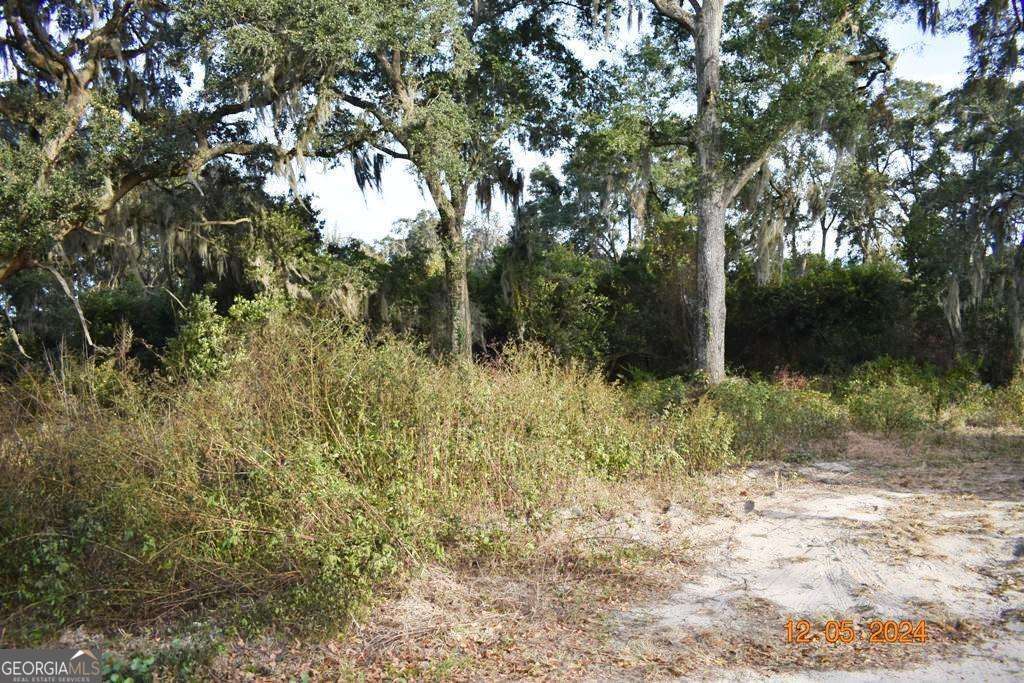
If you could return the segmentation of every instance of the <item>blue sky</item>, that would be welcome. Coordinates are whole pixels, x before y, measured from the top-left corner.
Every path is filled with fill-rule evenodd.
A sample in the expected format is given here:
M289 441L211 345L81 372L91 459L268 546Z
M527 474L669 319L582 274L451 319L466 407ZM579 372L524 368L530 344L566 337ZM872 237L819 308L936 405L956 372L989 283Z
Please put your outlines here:
M358 190L351 169L346 166L330 169L321 164L311 162L307 168L304 190L314 196L313 205L321 210L330 238L343 239L355 237L371 243L391 234L396 221L414 216L422 210L432 208L430 201L417 182L414 173L406 162L393 162L384 171L383 194L369 192L365 195ZM886 31L891 47L899 55L894 65L897 77L933 82L947 90L960 82L967 46L964 35L934 35L921 33L912 19L890 23ZM516 160L527 171L545 159L537 154L521 153ZM507 215L497 211L495 220L507 220ZM551 160L552 165L557 166L558 160Z

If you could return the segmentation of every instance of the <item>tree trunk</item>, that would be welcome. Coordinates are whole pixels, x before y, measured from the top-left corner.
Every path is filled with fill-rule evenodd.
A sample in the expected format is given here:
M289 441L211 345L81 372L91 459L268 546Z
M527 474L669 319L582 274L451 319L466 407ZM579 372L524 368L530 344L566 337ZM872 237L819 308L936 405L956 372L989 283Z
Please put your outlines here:
M447 307L445 350L452 358L467 362L472 361L472 332L469 297L467 263L463 233L464 214L456 211L447 215L442 211L438 229L441 243L444 263L444 284Z
M782 219L774 213L768 217L760 221L757 234L757 251L755 265L755 276L757 285L764 286L781 280L783 260L783 248L781 234Z
M437 175L425 174L424 179L438 212L439 220L437 228L444 264L444 294L446 314L443 350L449 357L461 362L470 362L472 358L472 332L468 285L468 269L463 230L469 191L468 185L451 188L450 194Z
M1014 378L1024 378L1024 315L1021 304L1021 295L1024 290L1024 276L1014 271L1010 276L1007 289L1009 294L1007 303L1011 332L1013 340L1014 362Z
M942 301L943 310L949 331L953 349L954 358L960 357L962 350L962 324L959 279L955 274L950 274L947 278L945 295Z
M697 104L696 146L699 166L698 210L697 295L698 314L695 333L695 364L709 384L716 384L725 379L725 322L726 318L725 283L725 198L721 135L722 125L717 103L720 83L721 41L724 0L705 0L697 22L695 40L696 48Z

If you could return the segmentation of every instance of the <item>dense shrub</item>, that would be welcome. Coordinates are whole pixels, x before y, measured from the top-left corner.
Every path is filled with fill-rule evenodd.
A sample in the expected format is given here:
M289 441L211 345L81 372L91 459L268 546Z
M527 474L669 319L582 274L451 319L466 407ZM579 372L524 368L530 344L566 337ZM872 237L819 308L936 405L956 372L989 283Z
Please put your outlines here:
M893 383L861 387L851 391L847 399L847 405L854 425L862 430L883 432L887 434L900 433L913 433L925 427L933 414L931 400L922 390L915 386L897 381Z
M100 347L114 347L123 329L130 328L136 343L128 350L147 367L155 367L160 360L154 350L162 349L175 330L173 299L165 290L145 288L136 278L130 278L119 286L96 286L82 291L79 301L89 325L91 339ZM4 284L0 293L0 301L5 300L8 314L18 321L19 341L28 354L37 361L49 354L58 354L65 350L82 350L84 346L80 320L71 303L60 287L55 287L52 276L41 269L18 274ZM0 376L14 378L25 361L9 337L6 318L0 316L4 323L0 338ZM18 312L13 317L12 309Z
M996 425L1020 428L1024 428L1024 376L1019 376L1008 385L992 392L989 401L991 419Z
M811 389L775 384L760 380L731 379L711 389L710 398L723 412L732 417L736 425L736 448L752 457L775 457L790 451L799 451L814 441L833 439L839 436L847 424L845 413L828 395Z
M888 432L915 432L933 420L954 429L970 424L992 426L1006 423L1006 417L1000 415L998 406L1006 404L1004 398L1012 393L1012 387L993 389L981 381L979 363L964 358L944 372L933 366L885 356L858 367L839 383L838 392L846 401L860 428Z
M708 469L716 468L731 461L734 455L733 444L736 431L735 422L710 401L700 401L686 411L675 411L672 431L674 449L691 468Z
M517 243L504 248L497 256L502 265L500 275L503 303L498 315L511 337L542 342L563 358L572 358L595 364L605 359L608 353L607 329L610 299L598 291L598 284L603 270L601 263L578 253L565 245L548 245L534 248L529 259L521 258L523 249Z
M641 409L651 413L662 413L687 403L700 393L700 388L695 386L685 378L681 376L676 376L663 379L656 379L653 375L635 370L633 381L626 385L627 392L633 402Z
M174 374L191 379L203 379L215 376L225 368L227 360L225 356L228 340L228 319L218 314L215 303L207 296L197 295L190 302L183 312L178 335L169 342L165 359L166 366Z
M757 285L751 269L745 266L730 282L728 291L727 350L731 365L769 374L780 366L807 373L841 373L882 353L899 354L911 352L907 306L909 302L904 290L903 275L895 265L886 262L844 266L839 263L813 259L803 274L791 273L781 283L764 286Z
M557 365L537 348L518 349L489 366L440 366L409 342L366 339L359 329L344 333L336 321L286 322L274 316L235 348L215 349L197 334L184 338L201 351L214 350L221 366L204 381L165 383L159 379L138 380L113 365L68 367L49 380L0 387L0 403L30 407L6 413L0 435L0 573L9 610L30 610L58 622L148 617L205 605L246 605L242 621L276 616L279 624L343 620L370 590L418 558L443 551L442 541L483 515L521 524L536 512L564 504L566 494L580 478L670 474L719 464L730 456L731 422L707 402L655 416L637 411L623 391L594 374ZM197 303L195 320L208 324L213 312ZM212 357L178 351L186 362Z

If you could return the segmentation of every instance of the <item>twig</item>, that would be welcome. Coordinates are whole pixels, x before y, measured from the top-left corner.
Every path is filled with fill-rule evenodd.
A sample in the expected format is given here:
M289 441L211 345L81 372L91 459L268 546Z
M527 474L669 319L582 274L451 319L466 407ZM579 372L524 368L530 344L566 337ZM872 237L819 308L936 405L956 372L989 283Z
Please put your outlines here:
M77 297L66 280L54 266L47 264L40 264L42 268L50 272L59 283L67 296L71 301L80 321L84 339L89 349L94 350L97 349L88 330L88 323L85 317Z

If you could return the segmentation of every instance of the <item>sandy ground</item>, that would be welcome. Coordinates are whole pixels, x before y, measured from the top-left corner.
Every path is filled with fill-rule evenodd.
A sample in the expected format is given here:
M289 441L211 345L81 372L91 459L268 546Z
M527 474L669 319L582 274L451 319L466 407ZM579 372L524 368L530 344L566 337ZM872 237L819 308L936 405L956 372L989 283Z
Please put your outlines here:
M729 500L729 490L740 490L718 513L704 519L683 508L678 514L688 517L699 569L668 596L623 612L617 637L630 648L661 648L688 652L690 661L677 661L681 677L707 680L856 681L1024 680L1024 629L1020 620L1024 599L1024 473L1016 456L1004 460L951 458L952 462L919 460L868 437L852 434L848 457L794 468L759 466L720 483L720 497ZM904 644L870 643L860 638L850 645L823 643L825 621L850 619L861 637L872 619L927 621L929 642ZM785 642L785 622L791 618L811 621L818 642L796 646Z

